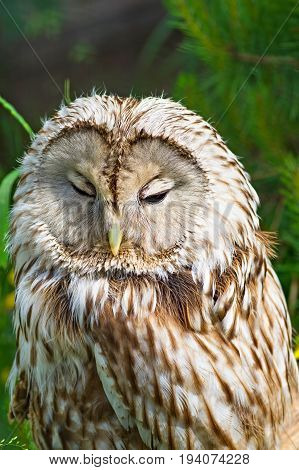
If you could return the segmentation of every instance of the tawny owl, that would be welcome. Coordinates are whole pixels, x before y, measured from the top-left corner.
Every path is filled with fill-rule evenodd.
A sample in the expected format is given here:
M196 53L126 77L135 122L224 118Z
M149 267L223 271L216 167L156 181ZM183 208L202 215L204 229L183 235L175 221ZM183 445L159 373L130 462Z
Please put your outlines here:
M15 196L11 222L10 245L17 285L15 323L17 350L11 374L12 396L10 416L19 420L30 419L34 440L41 449L266 449L279 447L279 437L298 386L297 370L291 347L291 326L282 290L268 258L271 253L270 238L260 231L257 213L258 198L242 166L211 125L195 114L170 100L157 98L136 99L94 95L65 106L51 119L46 121L23 159L20 180Z

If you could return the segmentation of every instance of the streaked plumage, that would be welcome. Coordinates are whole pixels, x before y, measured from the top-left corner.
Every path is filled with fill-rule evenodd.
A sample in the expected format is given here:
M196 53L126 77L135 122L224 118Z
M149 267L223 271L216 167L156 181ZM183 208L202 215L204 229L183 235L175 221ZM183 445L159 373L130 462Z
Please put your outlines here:
M80 98L45 122L25 156L12 214L10 247L15 267L17 288L15 323L17 351L11 374L13 393L10 416L19 420L29 417L37 445L42 448L153 449L266 449L279 447L279 437L298 387L298 373L291 347L291 326L282 290L270 263L271 247L268 236L260 231L256 212L258 199L242 166L210 124L179 104L160 98L137 99L95 95L88 98Z

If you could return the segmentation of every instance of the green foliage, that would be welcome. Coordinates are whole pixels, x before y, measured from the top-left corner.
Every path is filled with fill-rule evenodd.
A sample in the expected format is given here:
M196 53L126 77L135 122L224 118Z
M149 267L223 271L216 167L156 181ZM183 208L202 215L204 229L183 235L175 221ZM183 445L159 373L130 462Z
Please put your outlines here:
M177 77L174 96L212 122L226 140L234 152L242 156L245 165L252 177L253 184L261 198L262 229L278 232L279 243L276 264L287 297L295 328L299 328L299 172L297 121L299 112L298 97L298 82L299 50L298 23L299 11L296 0L279 1L255 0L166 0L165 4L170 13L170 22L183 32L181 62L181 69Z
M2 3L3 12L0 16L0 26L1 32L6 41L13 42L18 35L19 37L20 31L27 36L33 38L45 35L50 38L56 35L60 32L64 18L64 11L59 0L26 0L26 9L20 0L11 0ZM13 23L15 27L11 27Z
M13 117L25 130L29 135L32 138L34 134L30 126L26 121L17 111L12 104L11 104L2 97L0 95L0 105L2 105L6 110L10 112L10 113Z
M8 257L5 249L6 239L6 235L8 230L9 220L9 210L12 190L13 186L19 175L18 170L12 170L9 174L5 176L0 185L0 267L5 268L8 263ZM0 95L0 103L26 131L32 138L34 134L30 126L26 121L17 111L12 104L11 104L2 97Z
M4 438L0 440L0 450L3 450L8 448L12 446L14 447L18 447L21 449L25 449L25 448L24 444L20 443L17 436L15 436L11 438Z
M90 63L95 55L97 53L96 52L93 46L87 42L76 42L71 48L69 52L69 57L73 62L78 63Z
M6 268L8 261L8 257L7 253L5 249L6 239L6 235L8 230L9 224L9 209L11 197L12 187L19 175L18 170L13 170L3 179L0 185L0 216L1 214L0 223L0 267Z
M70 79L65 79L64 84L64 103L68 106L71 102L71 98L70 83Z

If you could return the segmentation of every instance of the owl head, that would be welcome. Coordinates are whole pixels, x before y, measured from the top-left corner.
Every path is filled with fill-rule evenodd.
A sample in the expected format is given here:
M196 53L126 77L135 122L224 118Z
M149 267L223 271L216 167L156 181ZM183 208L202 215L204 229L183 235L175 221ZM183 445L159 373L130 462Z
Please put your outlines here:
M223 271L231 261L236 247L246 248L254 246L258 219L256 213L258 199L242 166L210 124L181 105L168 99L150 97L141 100L103 95L77 99L68 106L63 106L53 118L45 122L22 161L21 178L16 192L11 224L12 253L16 256L17 269L31 262L38 263L41 271L54 270L81 275L132 276L152 275L161 277L189 268L198 278L216 267Z

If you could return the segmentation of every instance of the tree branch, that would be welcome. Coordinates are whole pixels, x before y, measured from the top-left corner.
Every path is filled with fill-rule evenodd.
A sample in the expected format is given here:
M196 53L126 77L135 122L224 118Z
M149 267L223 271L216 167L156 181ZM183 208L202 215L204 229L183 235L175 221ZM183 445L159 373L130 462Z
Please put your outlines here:
M299 67L299 60L293 57L289 56L282 56L266 55L260 59L260 56L256 54L245 53L241 53L234 50L230 50L231 54L238 60L249 63L256 64L259 60L261 64L262 63L270 65L290 65L295 67Z

